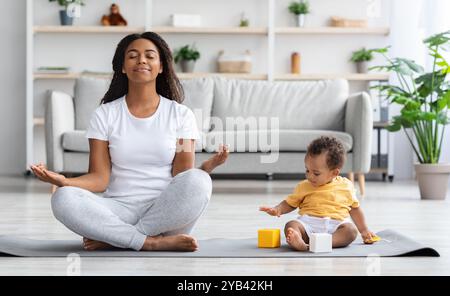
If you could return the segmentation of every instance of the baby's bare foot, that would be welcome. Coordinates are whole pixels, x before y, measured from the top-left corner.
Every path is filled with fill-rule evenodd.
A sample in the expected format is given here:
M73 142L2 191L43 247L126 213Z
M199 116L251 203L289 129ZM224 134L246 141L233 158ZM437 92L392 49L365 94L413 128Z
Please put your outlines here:
M83 238L83 243L84 249L89 251L100 250L110 249L114 248L114 247L104 242L92 240L87 238Z
M219 148L218 152L210 158L202 163L201 168L208 173L210 173L218 166L224 163L226 160L229 154L228 147L227 145L220 145Z
M147 238L141 250L148 251L161 251L165 250L176 251L190 251L192 252L198 250L198 244L195 238L188 235L182 234L178 234L180 235L167 236L147 237Z
M308 246L304 241L302 238L301 234L297 231L290 227L290 228L287 229L286 234L286 240L290 247L296 250L301 251L306 251L308 250Z

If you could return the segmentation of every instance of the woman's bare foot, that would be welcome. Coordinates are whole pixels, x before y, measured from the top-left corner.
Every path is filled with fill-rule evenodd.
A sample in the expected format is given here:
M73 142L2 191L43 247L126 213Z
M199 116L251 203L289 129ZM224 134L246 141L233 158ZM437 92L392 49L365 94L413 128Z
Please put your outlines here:
M302 238L301 233L297 231L290 227L289 227L286 232L286 239L289 246L296 250L301 251L306 251L308 250L308 246L304 241Z
M110 249L114 248L114 247L104 242L97 241L86 238L83 238L83 243L84 249L89 251L100 250Z
M211 157L207 160L203 162L200 168L209 174L218 166L224 163L226 160L229 154L228 147L227 145L223 145L221 144L218 151L215 155Z
M182 234L177 235L169 236L164 236L148 237L144 243L144 245L141 250L146 251L161 251L165 250L176 251L190 251L192 252L198 250L198 244L195 238L188 235Z

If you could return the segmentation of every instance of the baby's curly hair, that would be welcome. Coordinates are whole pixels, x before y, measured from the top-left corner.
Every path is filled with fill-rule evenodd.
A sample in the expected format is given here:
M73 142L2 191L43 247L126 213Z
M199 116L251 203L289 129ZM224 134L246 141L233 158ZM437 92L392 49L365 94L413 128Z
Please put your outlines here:
M337 139L333 137L327 136L321 136L320 138L316 139L309 144L307 148L307 156L317 156L323 153L327 153L326 158L327 165L330 170L336 169L340 169L343 167L346 157L346 152L342 143Z

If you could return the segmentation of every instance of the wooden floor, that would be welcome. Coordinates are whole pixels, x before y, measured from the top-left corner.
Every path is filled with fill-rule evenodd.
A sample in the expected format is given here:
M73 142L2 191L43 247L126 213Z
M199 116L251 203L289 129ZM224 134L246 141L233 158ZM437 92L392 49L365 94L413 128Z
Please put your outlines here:
M434 248L441 254L441 258L380 258L379 270L381 275L450 275L450 198L444 201L421 201L416 183L412 181L395 181L394 183L374 182L366 182L366 196L362 204L370 227L374 231L391 228ZM250 259L234 258L185 258L81 258L81 275L367 275L373 272L373 259L361 258L298 258L293 259L271 258ZM295 217L294 213L278 218L271 217L257 211L258 206L263 204L274 205L293 189L296 181L234 180L215 180L213 197L209 206L199 222L194 234L199 239L219 237L241 238L246 237L255 237L258 228L271 227L282 227L286 221ZM0 177L0 235L9 234L39 239L79 239L56 221L51 212L49 186L31 178ZM0 275L66 275L69 263L66 258L28 258L0 257Z

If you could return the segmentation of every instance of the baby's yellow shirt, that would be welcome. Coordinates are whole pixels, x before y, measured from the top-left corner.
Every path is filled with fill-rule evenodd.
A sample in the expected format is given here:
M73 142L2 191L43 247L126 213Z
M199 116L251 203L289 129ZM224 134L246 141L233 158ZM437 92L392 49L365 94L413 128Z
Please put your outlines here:
M296 187L293 194L288 195L285 201L291 206L299 209L299 214L320 217L329 217L338 220L343 220L348 217L351 209L359 207L359 202L356 197L354 188L352 182L346 178L339 176L337 176L332 182L315 188L308 180L301 181Z

